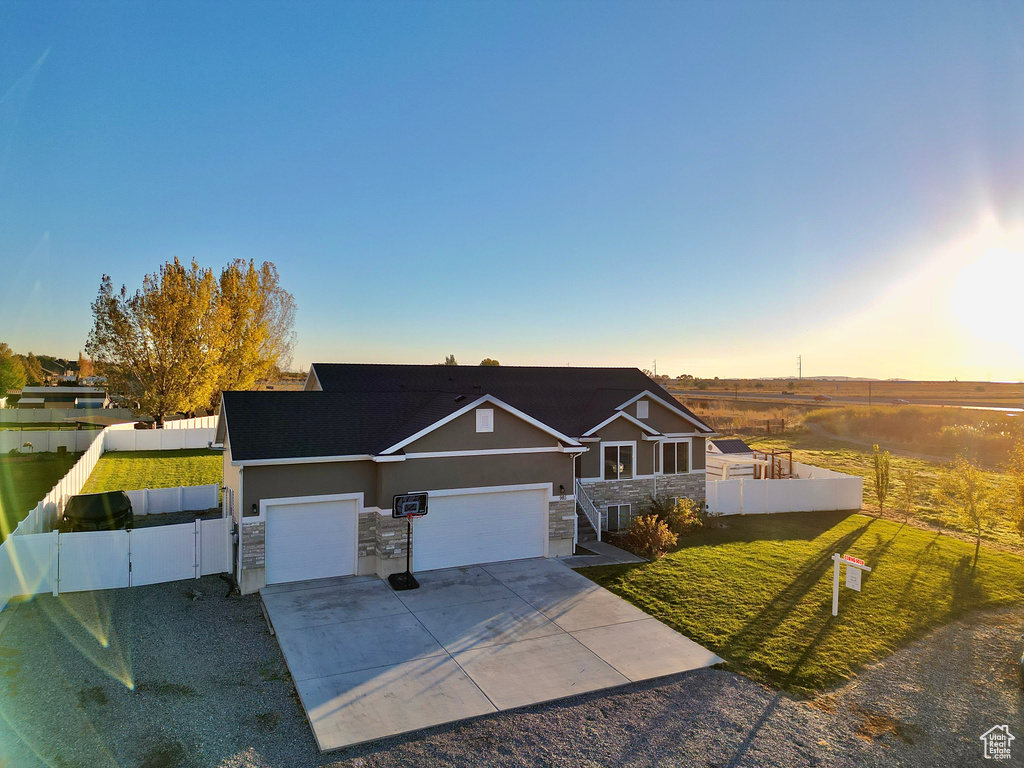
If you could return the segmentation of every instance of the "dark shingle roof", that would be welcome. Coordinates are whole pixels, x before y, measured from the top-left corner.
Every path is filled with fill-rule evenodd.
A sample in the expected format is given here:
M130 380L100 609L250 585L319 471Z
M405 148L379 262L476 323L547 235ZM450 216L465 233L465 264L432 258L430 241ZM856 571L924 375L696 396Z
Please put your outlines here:
M435 393L416 392L397 398L391 393L268 392L241 391L224 393L222 414L226 416L233 460L242 460L375 454L391 446L401 437L393 439L396 434L404 435L403 425L416 422L421 411L425 411L427 423L432 423L465 405L447 397L442 404Z
M741 439L733 438L731 439L723 439L711 440L712 444L724 454L732 454L749 453L753 450Z
M578 437L614 413L617 407L645 390L702 423L662 388L636 368L570 368L345 364L316 364L312 367L323 392L224 392L224 406L234 460L376 454L488 393L569 437Z

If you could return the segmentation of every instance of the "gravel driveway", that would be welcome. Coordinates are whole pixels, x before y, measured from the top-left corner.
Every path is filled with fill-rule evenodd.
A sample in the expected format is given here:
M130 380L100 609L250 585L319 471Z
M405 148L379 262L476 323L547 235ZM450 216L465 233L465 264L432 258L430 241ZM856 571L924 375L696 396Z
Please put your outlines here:
M1024 739L1024 708L1016 683L1015 653L1019 654L1024 609L989 612L944 628L870 668L847 686L808 702L794 700L729 672L704 670L433 729L322 756L318 754L275 639L268 634L257 596L225 598L226 584L218 577L114 591L39 598L0 618L0 761L5 766L188 768L203 766L534 766L674 765L683 766L747 766L982 765L979 735L993 725L1006 723ZM1024 740L1019 749L1011 765L1024 763Z

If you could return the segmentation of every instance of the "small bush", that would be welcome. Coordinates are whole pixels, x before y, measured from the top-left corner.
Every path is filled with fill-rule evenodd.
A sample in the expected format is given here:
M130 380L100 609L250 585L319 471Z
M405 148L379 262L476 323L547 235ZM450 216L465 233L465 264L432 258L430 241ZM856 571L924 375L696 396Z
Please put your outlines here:
M678 536L670 531L667 524L654 515L641 515L633 520L627 532L621 536L619 542L627 550L639 556L651 559L656 559L675 546L678 540Z
M694 500L686 498L675 498L668 496L655 497L651 495L642 508L641 514L654 516L666 524L669 530L678 536L686 535L703 527L708 520L708 516L705 505L699 504Z

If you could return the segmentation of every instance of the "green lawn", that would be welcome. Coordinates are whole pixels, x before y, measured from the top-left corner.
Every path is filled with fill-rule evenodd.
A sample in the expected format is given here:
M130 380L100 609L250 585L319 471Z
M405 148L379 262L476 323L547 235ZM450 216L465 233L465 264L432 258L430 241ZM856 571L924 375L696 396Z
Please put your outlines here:
M794 460L858 476L864 477L864 509L877 512L877 500L874 493L873 449L807 432L801 431L779 436L744 438L749 445L759 450L774 449L792 450ZM900 473L904 467L915 467L919 473L919 485L915 507L915 516L924 521L943 527L973 535L974 531L963 527L949 504L938 492L939 478L947 470L944 464L892 455L891 460L891 487L886 509L891 511L901 488ZM1002 519L982 534L985 539L1016 545L1022 544L1008 519ZM1006 499L1010 492L1010 485L1004 474L999 472L982 471L994 499Z
M687 537L676 551L653 563L587 568L580 572L720 655L730 668L765 683L797 693L819 691L842 682L866 664L884 656L929 629L973 609L1024 600L1024 572L1020 557L983 548L977 568L972 567L974 545L931 532L857 514L820 512L728 517L722 527ZM839 617L831 617L832 559L833 552L858 556L875 570L865 575L861 594L841 587Z
M44 496L53 488L78 460L80 454L67 454L61 457L53 452L30 457L28 461L0 457L0 540L4 539Z
M91 493L115 490L134 490L146 488L162 488L220 483L222 479L223 453L206 449L194 450L121 452L105 453L99 460L82 492Z

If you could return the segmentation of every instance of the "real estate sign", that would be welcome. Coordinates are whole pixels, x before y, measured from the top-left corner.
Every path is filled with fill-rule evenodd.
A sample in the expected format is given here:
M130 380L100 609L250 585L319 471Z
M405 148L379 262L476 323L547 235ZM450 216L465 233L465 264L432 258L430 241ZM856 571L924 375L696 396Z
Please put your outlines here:
M873 570L866 565L864 560L852 556L835 553L832 558L834 562L832 616L838 615L839 590L840 582L840 571L841 565L846 565L846 587L856 590L861 591L862 572Z
M847 567L846 574L845 586L857 591L861 591L861 569L854 567Z

